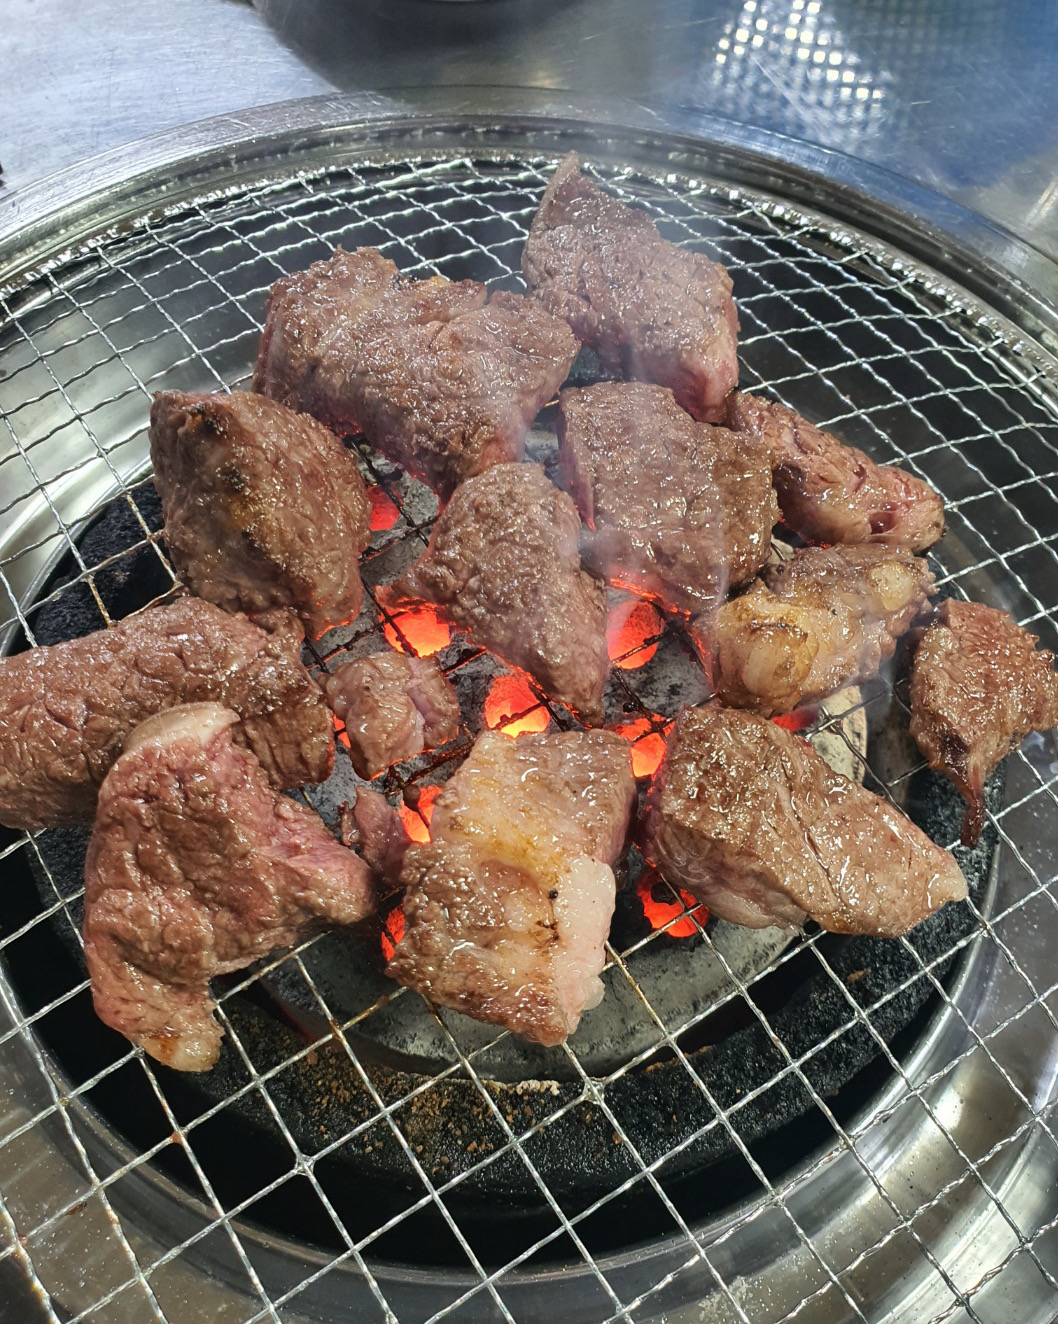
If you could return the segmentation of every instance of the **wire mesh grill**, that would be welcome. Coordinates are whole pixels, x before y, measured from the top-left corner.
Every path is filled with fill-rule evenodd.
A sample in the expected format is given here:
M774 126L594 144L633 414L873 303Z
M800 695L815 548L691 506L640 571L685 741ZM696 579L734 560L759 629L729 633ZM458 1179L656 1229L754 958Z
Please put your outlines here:
M233 981L220 998L220 1015L245 1073L237 1093L253 1097L288 1145L288 1168L233 1205L215 1191L199 1138L231 1099L182 1117L149 1060L125 1050L73 1080L41 1045L48 1018L87 996L83 977L40 1002L7 984L2 1054L20 1049L21 1084L0 1126L0 1211L5 1249L49 1301L51 1319L182 1321L214 1316L223 1283L225 1320L331 1318L351 1273L365 1286L358 1320L533 1319L518 1277L560 1245L577 1279L577 1304L557 1317L642 1322L699 1295L717 1320L881 1319L895 1281L918 1274L915 1320L998 1319L990 1290L1001 1278L1045 1299L1058 1292L1057 1211L1014 1196L1010 1173L1033 1157L1053 1172L1054 983L1040 957L1057 931L1052 888L1058 759L1051 738L1034 737L1008 764L1005 793L990 815L1003 869L995 901L943 955L930 959L904 938L914 980L930 985L951 1037L943 1059L900 1055L878 1027L881 1003L864 1007L812 937L771 958L766 975L807 951L847 1004L847 1018L828 1038L865 1028L894 1081L878 1106L844 1119L813 1082L811 1050L791 1053L757 994L705 928L700 949L725 969L730 989L708 1011L738 999L777 1048L776 1074L798 1081L828 1139L807 1165L778 1176L763 1167L740 1125L765 1085L730 1103L714 1098L684 1044L705 1013L660 1016L636 980L636 954L663 932L608 951L610 981L622 982L656 1028L652 1046L603 1076L587 1070L573 1043L562 1050L565 1094L537 1090L531 1122L506 1107L487 1076L488 1046L469 1050L441 1016L435 1021L449 1064L397 1097L385 1094L356 1053L356 1030L381 1004L340 1017L313 973L310 941ZM374 245L411 275L443 274L515 289L524 235L552 163L457 156L330 172L200 203L105 240L0 298L0 514L4 527L0 604L4 631L33 641L41 612L69 589L44 573L62 557L95 602L100 628L113 618L107 574L122 557L148 552L167 586L176 583L156 527L145 513L147 400L158 389L210 390L246 385L268 289L276 278L344 247ZM742 386L760 386L876 456L918 472L946 496L949 531L932 564L946 590L1005 608L1053 647L1058 583L1058 385L1050 361L912 264L809 214L725 185L612 171L612 188L654 212L666 236L714 253L732 270L741 322ZM325 1042L344 1053L374 1106L355 1131L384 1131L415 1177L407 1207L366 1234L351 1234L319 1174L321 1161L353 1137L353 1130L309 1152L273 1098L277 1076ZM680 1066L711 1112L704 1129L721 1131L757 1180L757 1194L706 1229L695 1226L665 1181L675 1154L643 1155L614 1103L614 1086L661 1047ZM377 530L363 566L369 602L359 623L324 639L311 656L318 669L370 646L382 628L399 645L403 627L378 609L373 594L425 546L436 505L427 491L362 446L366 477L392 504L391 527ZM458 1197L467 1177L497 1161L514 1161L551 1214L552 1229L502 1263L489 1263L461 1226ZM533 1159L535 1140L586 1104L603 1114L633 1173L571 1214ZM449 1078L466 1082L499 1139L480 1160L448 1178L423 1166L407 1118ZM263 1071L232 1010L281 967L295 969L316 1002L323 1036ZM665 1224L665 1261L596 1254L586 1233L594 1216L635 1189L651 1192ZM308 1248L281 1268L250 1224L263 1201L299 1187L332 1223L336 1251ZM416 1295L376 1251L393 1224L427 1210L445 1226L451 1268ZM147 1081L159 1115L156 1143L135 1149L102 1143L83 1112L130 1072ZM77 927L71 894L56 883L38 837L7 834L0 859L29 861L51 882L54 898L30 915L3 915L0 948L7 966L40 925ZM134 1179L175 1147L199 1212L158 1235L138 1219ZM97 561L84 554L83 529L118 493L137 529L133 547ZM614 671L607 709L644 718L643 738L665 728L634 672ZM747 1295L746 1248L764 1235L787 1269L764 1305ZM897 767L850 745L869 786L902 800L922 761L908 757ZM388 773L387 792L438 779L466 747ZM968 991L943 977L952 949L990 974L987 986ZM999 1130L969 1127L961 1088L968 1070ZM902 686L879 681L862 699L866 710L907 712ZM72 1225L102 1250L87 1271L64 1255ZM481 655L459 643L441 656L453 676ZM843 1228L800 1196L827 1189ZM42 1135L65 1157L61 1173L38 1155ZM972 1246L956 1231L972 1213L981 1230ZM552 724L570 726L570 716L538 696ZM325 789L308 795L329 819L335 811ZM852 1187L826 1186L839 1169Z

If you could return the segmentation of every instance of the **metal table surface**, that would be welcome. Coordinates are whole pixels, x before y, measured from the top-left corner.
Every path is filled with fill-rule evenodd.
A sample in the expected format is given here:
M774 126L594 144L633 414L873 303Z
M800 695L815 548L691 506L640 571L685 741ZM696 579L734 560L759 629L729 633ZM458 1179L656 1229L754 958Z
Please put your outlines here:
M7 191L113 146L204 117L322 91L438 84L522 86L620 96L639 103L717 116L842 151L910 178L988 217L1054 258L1058 253L1058 6L1048 0L693 0L491 0L446 5L425 0L255 0L187 0L164 6L133 0L0 0L6 56L0 96L0 160Z

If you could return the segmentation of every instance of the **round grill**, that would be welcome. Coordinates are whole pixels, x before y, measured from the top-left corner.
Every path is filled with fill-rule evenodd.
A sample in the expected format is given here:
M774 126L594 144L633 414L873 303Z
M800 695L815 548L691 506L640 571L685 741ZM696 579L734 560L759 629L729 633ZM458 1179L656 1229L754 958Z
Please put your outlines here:
M976 851L957 850L973 894L900 941L761 937L689 916L680 896L649 891L634 855L621 884L603 1002L565 1049L542 1052L429 1007L383 978L387 918L359 935L323 937L228 980L219 994L227 1049L210 1077L189 1081L158 1067L94 1021L78 949L84 833L3 837L0 1209L7 1246L64 1319L249 1320L650 1320L696 1300L695 1320L991 1319L999 1289L1046 1303L1058 1288L1048 1177L1058 1168L1049 1118L1057 1038L1046 959L1058 921L1049 889L1058 763L1052 736L1031 738L990 787L989 827ZM150 392L246 385L270 284L343 246L375 245L404 270L515 288L525 234L564 133L541 121L512 149L509 125L481 120L443 127L409 149L407 127L343 137L341 165L324 166L309 145L277 137L271 178L234 185L213 165L166 211L143 212L63 257L59 241L0 295L0 613L8 651L94 630L174 590L147 465L146 424ZM1012 325L878 239L744 186L735 167L655 139L615 144L610 130L599 172L618 195L651 210L665 236L714 254L732 270L741 324L741 386L764 389L875 456L921 474L945 495L949 532L930 560L944 592L1001 606L1055 647L1058 418L1056 365ZM948 784L928 773L906 735L906 686L883 678L815 725L832 758L903 806L945 846L956 842L962 806ZM437 506L427 491L361 445L357 450L384 512L364 563L365 615L306 654L317 669L412 634L379 611L373 593L422 551ZM671 624L644 665L613 669L606 718L647 740L706 689L692 649ZM459 692L471 734L481 727L496 666L458 636L438 655ZM418 794L447 777L467 748L392 769L383 789ZM330 823L357 781L340 755L336 778L306 795ZM534 696L555 726L572 720ZM548 460L544 431L530 445Z

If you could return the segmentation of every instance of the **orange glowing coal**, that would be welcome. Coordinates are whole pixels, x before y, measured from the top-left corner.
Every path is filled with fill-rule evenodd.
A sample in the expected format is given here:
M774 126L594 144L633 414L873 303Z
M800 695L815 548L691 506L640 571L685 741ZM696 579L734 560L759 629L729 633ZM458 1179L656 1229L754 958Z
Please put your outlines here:
M637 891L646 918L653 930L664 930L670 937L680 939L692 936L705 926L709 913L707 907L697 901L692 894L677 888L678 902L673 896L671 890L660 878L655 870L647 870L640 879Z
M399 902L383 920L380 938L381 947L384 958L387 962L393 957L396 946L402 938L405 930L405 918L401 903Z
M422 844L430 840L430 824L432 817L434 804L440 793L442 787L432 784L421 789L418 796L416 807L412 807L402 801L398 807L398 814L407 834L412 841Z
M657 640L664 630L664 622L658 610L650 603L643 601L630 601L617 604L610 612L606 631L609 657L619 669L637 669L645 665L657 652L658 645Z
M351 747L351 743L343 722L337 715L332 714L332 723L334 727L337 740L347 749Z
M665 752L665 738L663 733L658 731L648 717L641 716L626 724L620 725L614 728L616 733L632 742L631 755L633 773L636 778L652 776L659 766Z
M487 727L513 737L523 733L544 731L550 723L550 714L524 676L517 674L506 674L495 677L485 701L484 714Z
M780 715L772 719L774 723L792 732L799 732L805 729L815 721L818 715L818 709L812 706L808 706L789 713Z
M368 489L368 496L370 504L370 530L375 531L382 531L390 529L395 525L400 516L400 512L394 501L382 487L375 485Z
M394 614L392 621L388 620L383 625L384 636L393 647L402 652L410 652L419 657L425 657L436 653L448 645L451 639L451 628L432 604L423 604Z

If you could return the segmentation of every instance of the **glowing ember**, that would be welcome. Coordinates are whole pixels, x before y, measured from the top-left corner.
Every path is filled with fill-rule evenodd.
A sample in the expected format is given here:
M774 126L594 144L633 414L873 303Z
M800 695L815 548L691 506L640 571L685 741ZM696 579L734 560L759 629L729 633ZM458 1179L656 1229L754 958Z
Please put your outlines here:
M412 808L402 801L398 807L399 816L406 832L413 842L425 843L430 840L430 824L432 817L434 804L440 793L442 787L435 785L423 787L419 794L416 807Z
M524 676L517 674L509 674L496 677L491 686L485 701L484 714L487 727L513 737L526 732L540 732L546 729L550 723L550 715Z
M351 747L351 743L343 722L334 714L332 714L332 723L334 727L337 740L347 749Z
M368 496L370 503L370 527L372 531L382 531L390 529L395 525L400 515L399 510L392 498L379 486L375 485L368 489Z
M787 714L780 715L772 719L774 723L792 732L800 732L812 724L818 716L818 709L812 706L799 709Z
M646 919L654 930L664 930L670 937L680 939L692 936L705 926L709 913L707 907L697 902L693 895L681 889L677 889L678 901L673 898L671 890L659 877L655 870L647 870L640 879L637 890Z
M633 773L636 778L651 776L658 768L664 755L665 747L665 738L662 732L657 731L649 718L642 715L631 722L614 728L616 733L632 742L631 755Z
M399 651L412 653L420 657L430 656L448 645L451 639L451 628L432 604L424 604L395 614L392 622L386 621L383 627L384 636L390 644Z
M380 940L384 959L388 962L394 954L395 948L403 936L405 927L405 916L400 903L383 919Z
M664 624L662 617L655 607L644 601L621 602L611 610L607 625L607 640L609 656L617 667L623 669L637 669L645 665L657 652L658 644L647 640L655 640L663 632Z

